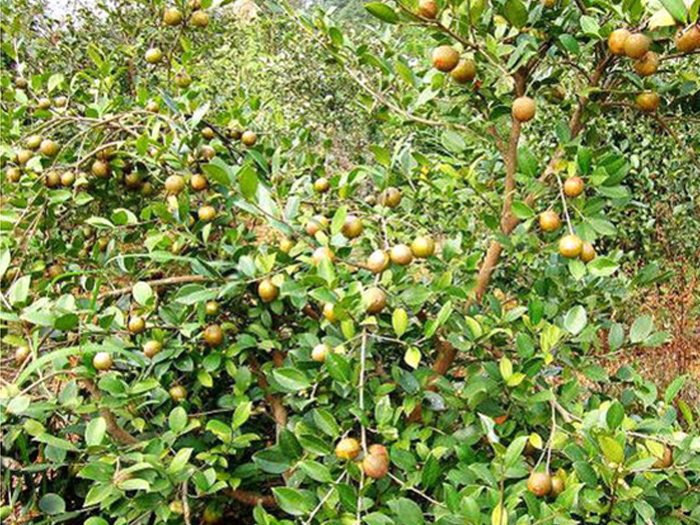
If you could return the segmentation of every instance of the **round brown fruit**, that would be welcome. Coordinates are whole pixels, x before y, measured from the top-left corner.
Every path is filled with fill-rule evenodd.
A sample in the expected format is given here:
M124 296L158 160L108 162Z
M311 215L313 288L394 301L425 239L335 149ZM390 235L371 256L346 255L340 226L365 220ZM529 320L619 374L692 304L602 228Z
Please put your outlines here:
M560 216L555 212L550 210L544 212L540 214L539 219L539 224L541 229L546 232L551 232L556 230L560 227L561 223Z
M611 53L615 55L621 55L625 54L625 43L631 34L629 30L622 28L612 31L608 38L608 47Z
M315 179L313 186L315 191L319 193L323 193L327 192L330 187L330 184L327 178L323 177L320 178L316 180Z
M465 59L461 59L456 66L450 73L450 75L457 84L465 84L473 80L476 76L476 66L474 60Z
M315 236L315 234L323 229L328 225L328 221L325 217L321 216L316 216L309 220L306 226L307 233L312 236Z
M190 86L192 82L191 77L185 72L180 72L175 75L174 79L175 85L180 88L184 89Z
M21 346L16 349L15 354L15 362L18 364L22 364L29 356L31 352L28 346Z
M215 218L217 213L215 208L210 205L205 205L200 207L198 211L198 218L203 222L210 222Z
M14 82L15 87L19 89L26 89L28 86L28 82L25 78L21 77L15 77Z
M538 497L544 497L552 490L552 481L551 477L548 473L540 472L532 472L528 480L527 487L529 491Z
M312 261L314 265L318 266L322 260L327 259L331 262L333 262L335 258L334 253L327 247L319 247L313 252L312 257Z
M557 3L558 0L542 0L542 4L545 8L549 8L550 9L556 7Z
M190 180L190 184L191 188L195 191L201 191L206 190L208 186L208 182L205 176L201 174L194 174Z
M59 96L54 99L54 103L57 107L62 108L66 107L68 103L68 98L65 96Z
M6 176L9 181L14 183L18 182L21 178L21 171L19 168L15 167L8 167L6 171Z
M402 196L400 190L395 187L389 187L381 193L379 200L380 204L389 208L395 208L400 204Z
M368 452L369 454L373 455L377 455L386 457L388 460L389 454L389 453L385 446L380 444L374 444L369 447Z
M642 57L636 62L634 67L637 74L641 76L649 76L654 74L658 69L659 61L659 57L654 51L649 51Z
M657 460L653 465L654 468L659 469L665 469L670 467L673 463L673 450L669 447L665 447L664 452L662 457L657 459Z
M652 41L645 35L641 33L633 33L625 40L624 47L624 52L629 58L638 59L645 55L649 50Z
M50 188L54 188L60 186L60 174L54 170L46 172L44 181L46 187Z
M363 472L369 477L375 479L382 479L388 474L388 460L386 456L374 454L369 454L363 458L362 465Z
M102 160L95 160L91 167L91 172L95 177L100 178L107 178L110 172L110 167L108 163Z
M216 150L212 147L208 145L204 145L201 149L201 157L206 160L212 160L216 155Z
M170 7L165 10L163 19L165 24L169 26L174 26L178 25L182 22L183 18L182 12L176 8Z
M54 141L49 139L44 139L41 143L39 148L41 153L49 157L53 157L56 156L60 149L58 144Z
M128 190L140 190L143 182L140 174L136 172L132 172L124 175L124 184Z
M252 131L249 130L242 133L241 138L242 143L246 146L251 147L255 145L257 141L257 135Z
M178 195L185 187L185 182L182 176L178 175L171 175L165 179L165 188L167 193Z
M418 6L418 12L421 17L428 19L434 19L438 16L439 8L437 2L434 0L420 0Z
M213 129L211 127L207 126L208 127L203 128L201 133L204 139L209 140L213 139L215 137L215 133Z
M570 258L574 258L578 257L581 253L583 244L581 239L577 235L569 234L562 237L559 242L559 252L563 257Z
M638 94L635 100L635 104L638 109L644 112L650 113L655 112L658 108L660 104L660 98L658 94L654 92L649 91Z
M698 25L694 25L683 32L679 32L676 38L676 48L681 53L691 53L700 48L700 28Z
M353 460L359 455L361 448L359 442L354 438L342 438L336 446L335 453L337 458L347 460Z
M21 167L25 165L30 161L33 155L32 151L27 149L23 149L18 151L16 155L16 161Z
M72 186L75 181L75 176L74 172L70 171L67 171L62 174L60 178L60 182L63 187L68 187Z
M26 147L30 149L31 150L37 150L40 146L42 141L42 137L39 135L32 135L26 139L25 142Z
M185 400L187 395L187 391L186 388L180 385L177 385L172 387L169 391L169 393L173 401L177 402L181 402Z
M204 523L208 525L212 525L217 524L221 522L223 518L223 514L219 509L209 506L205 508L203 515L203 519Z
M367 313L373 314L381 312L387 304L386 295L379 287L371 287L364 291L362 295L363 302Z
M129 320L128 325L128 329L130 333L135 334L140 334L144 332L146 328L146 324L144 318L140 316L132 316Z
M197 10L192 13L190 21L193 26L201 28L206 28L209 23L209 14L202 10Z
M220 306L218 302L211 300L213 301L208 301L205 305L205 312L207 316L213 316L217 314Z
M445 72L450 72L456 67L459 61L459 53L451 46L445 44L434 49L431 56L431 60L434 67L440 71Z
M415 238L411 245L411 251L413 255L418 258L426 258L430 257L434 254L435 250L435 243L431 237L427 236L420 236Z
M526 122L530 120L535 116L536 110L536 106L535 101L531 98L526 96L522 96L515 99L512 106L512 114L515 119L521 122Z
M104 371L109 370L113 366L113 362L112 358L110 354L106 352L98 352L93 359L93 365L97 370Z
M564 183L563 187L565 195L571 198L574 198L578 196L583 192L584 188L584 182L582 178L577 176L574 176L567 179Z
M363 231L363 224L361 220L357 217L353 215L348 215L341 229L341 233L347 238L351 239L359 237Z
M278 287L269 279L263 279L258 286L258 294L260 298L263 302L268 303L274 301L277 297L279 293Z
M223 331L220 326L216 324L212 324L207 327L204 331L203 336L206 344L212 347L220 345L223 341L224 337Z
M367 268L373 273L377 274L383 272L388 266L390 259L386 252L382 250L375 250L369 257L367 261Z
M163 346L161 342L156 340L148 340L143 346L143 350L145 357L152 358L156 355L161 351Z
M558 476L556 476L551 479L551 487L549 495L554 498L555 498L565 490L565 483L563 479Z
M158 48L151 48L146 51L145 55L145 59L148 63L153 64L159 63L162 59L163 55L162 56L162 51Z
M37 107L40 109L45 110L50 108L51 106L51 101L48 97L43 97L37 100Z
M159 112L159 104L155 101L151 100L147 102L145 109L150 112L155 113Z
M312 359L317 362L324 362L328 353L332 350L325 344L317 344L313 349L311 355Z
M587 263L595 259L597 254L593 245L588 242L584 242L582 246L580 257L583 262Z
M410 247L404 244L400 244L391 248L390 253L390 258L393 263L398 265L403 266L407 265L411 263L413 259L413 255Z

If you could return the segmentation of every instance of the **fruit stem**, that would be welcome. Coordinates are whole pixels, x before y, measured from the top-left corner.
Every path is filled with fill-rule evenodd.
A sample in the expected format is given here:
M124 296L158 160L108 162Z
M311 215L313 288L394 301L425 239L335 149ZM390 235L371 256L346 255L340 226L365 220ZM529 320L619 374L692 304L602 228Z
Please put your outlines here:
M559 193L563 208L565 218L570 234L574 234L573 226L572 227L567 205L566 198L564 194L562 182L558 172L554 171L557 181L559 189Z

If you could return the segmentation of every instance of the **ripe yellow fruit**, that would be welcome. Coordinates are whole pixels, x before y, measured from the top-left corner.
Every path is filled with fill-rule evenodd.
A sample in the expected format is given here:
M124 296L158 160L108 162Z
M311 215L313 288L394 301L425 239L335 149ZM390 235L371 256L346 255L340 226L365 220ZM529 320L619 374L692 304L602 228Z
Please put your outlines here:
M415 238L411 245L411 251L413 255L418 258L427 258L433 255L435 251L435 243L431 237L427 236L420 236Z
M163 346L161 342L156 340L148 340L143 346L143 350L145 357L152 358L156 355L162 350Z
M60 178L60 182L63 187L68 187L72 186L75 181L75 174L71 171L67 171L62 174Z
M625 40L624 47L625 54L630 58L638 59L645 55L649 50L652 41L645 35L641 33L633 33Z
M551 232L557 230L561 224L561 220L559 216L556 212L550 210L544 212L540 214L539 219L539 224L541 229L546 232Z
M203 137L207 140L212 140L215 136L215 132L211 127L207 126L207 127L203 128L201 132Z
M669 447L665 447L664 451L663 456L656 461L653 465L654 468L659 469L665 469L670 467L673 463L673 450Z
M676 37L676 47L679 53L691 53L700 48L700 27L697 25L693 25L683 32L679 32Z
M32 135L25 140L25 144L28 149L33 150L37 150L40 146L42 141L42 137L38 135Z
M543 497L550 493L552 486L552 481L551 477L548 473L540 472L532 472L528 480L527 488L532 493L538 497Z
M340 459L349 460L353 460L359 455L361 448L359 442L354 438L343 438L337 443L335 451L336 456Z
M649 76L654 74L658 69L659 61L659 57L654 51L649 51L642 57L636 62L634 68L637 74L641 76Z
M165 10L163 19L165 24L169 26L175 26L180 24L183 19L183 15L181 11L174 7L170 7Z
M257 136L254 132L249 130L250 131L245 131L241 136L241 140L243 144L249 147L251 147L255 145L257 141Z
M224 336L223 331L218 324L209 325L204 331L203 337L207 345L211 347L220 345L223 341Z
M337 318L334 312L334 307L333 303L325 303L322 311L324 318L331 322L336 322Z
M382 192L379 198L380 204L389 208L395 208L400 204L402 196L400 190L394 187L389 187Z
M174 80L175 85L180 88L184 89L190 86L192 82L191 77L185 72L180 72L175 75Z
M521 122L526 122L530 120L535 116L536 110L536 106L535 101L531 98L526 96L522 96L515 99L512 106L512 114L515 119Z
M382 250L375 250L369 257L366 265L369 270L373 273L377 274L383 272L388 266L390 259L386 252Z
M327 192L330 187L330 184L327 178L323 177L322 177L313 182L315 183L313 185L315 191L319 193L323 193Z
M411 263L413 259L413 255L410 247L404 244L400 244L391 248L390 253L390 257L392 262L398 265L403 266L407 265Z
M312 257L312 261L315 266L319 265L324 259L328 259L331 263L335 260L335 256L333 252L327 247L319 247L313 252Z
M622 28L614 30L609 36L608 39L608 47L611 53L615 55L621 55L625 54L625 43L628 38L631 34L629 30Z
M95 177L100 178L105 178L109 175L110 171L110 167L108 163L104 161L100 160L95 160L91 166L91 172Z
M386 299L386 295L379 287L371 287L364 291L362 295L362 299L367 313L373 314L381 312L386 306L387 301Z
M6 176L9 181L14 183L19 182L19 181L21 177L21 171L19 168L15 167L8 167L6 171Z
M22 364L29 356L31 352L29 346L21 346L16 349L15 354L15 362L18 364Z
M166 178L164 185L167 193L176 195L180 193L185 187L185 182L182 176L178 175L171 175Z
M39 148L41 153L49 157L53 157L56 156L60 149L58 144L54 141L49 139L44 139L41 143Z
M450 73L450 75L457 84L465 84L473 80L476 76L476 66L474 60L465 59L461 59L456 66Z
M348 215L341 229L341 233L347 238L352 239L357 237L361 235L363 231L363 224L361 220L357 217L353 215Z
M294 244L295 244L293 240L289 238L284 238L280 241L279 245L279 249L284 253L289 253L294 246Z
M33 155L32 151L25 149L18 151L16 155L16 160L19 165L22 166L26 165L31 159Z
M328 224L327 218L322 216L318 215L309 220L306 226L306 230L309 235L314 236L318 232L325 228Z
M583 244L582 240L576 235L572 234L567 234L560 239L559 244L559 252L563 257L570 258L574 258L578 257L581 253Z
M660 98L658 94L654 92L649 91L638 94L635 100L635 104L638 109L644 112L650 113L655 112L658 108L660 104Z
M195 191L201 191L206 190L208 186L208 182L205 176L201 174L194 174L190 180L190 184L191 188Z
M54 103L57 107L62 108L68 105L68 101L67 97L63 96L59 96L54 99Z
M112 358L110 354L106 352L98 352L93 358L93 365L97 370L104 371L109 370L113 366L113 362Z
M148 63L153 64L159 63L163 56L161 50L158 48L151 48L146 51L145 55L145 59Z
M128 325L128 329L130 333L135 334L140 334L144 332L146 328L146 324L144 318L140 316L132 316L129 320Z
M551 487L549 495L554 498L555 498L565 490L565 483L563 479L558 476L556 476L551 479Z
M332 350L325 344L319 344L314 347L311 354L312 359L317 362L324 362L328 353Z
M440 71L445 72L450 72L456 67L459 61L459 53L451 46L445 44L434 49L431 56L431 60L434 67Z
M574 176L569 178L564 182L563 187L565 195L571 198L574 198L578 196L583 192L584 188L584 182L582 178L577 176Z
M388 459L386 456L379 454L369 454L363 458L362 465L362 469L365 475L373 479L382 479L388 474Z
M596 255L597 255L594 246L588 242L584 242L581 251L580 258L585 264L595 259Z
M187 391L186 388L180 385L177 385L172 387L169 391L169 393L173 401L177 402L181 402L185 400L187 395Z
M215 218L217 213L215 208L210 205L205 205L200 207L198 211L198 217L200 221L206 222L210 222Z
M60 186L60 174L54 170L46 172L44 182L46 187L50 188L54 188Z
M437 2L434 0L420 0L418 7L418 13L421 17L429 19L434 19L438 16L439 8Z
M271 279L263 279L258 285L258 294L260 298L263 302L268 303L274 301L278 297L279 291L278 287L272 283Z
M150 112L155 113L159 112L159 104L155 101L151 100L147 102L145 109Z
M213 159L216 155L216 150L212 147L208 145L205 145L201 147L200 154L203 159L208 161Z
M219 310L219 303L216 301L208 301L205 305L205 312L207 316L212 316L217 314Z
M209 25L209 17L208 13L202 10L197 10L192 13L190 20L191 23L194 27L205 28Z

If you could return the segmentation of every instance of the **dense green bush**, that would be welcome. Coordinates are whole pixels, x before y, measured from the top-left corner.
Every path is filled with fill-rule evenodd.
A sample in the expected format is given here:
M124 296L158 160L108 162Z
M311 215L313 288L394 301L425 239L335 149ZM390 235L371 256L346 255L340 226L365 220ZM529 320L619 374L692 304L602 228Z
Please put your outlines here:
M71 25L51 22L33 1L3 5L1 249L3 373L0 401L3 452L2 517L12 523L214 523L219 522L298 523L641 524L688 524L700 522L700 412L678 397L688 378L680 377L663 392L627 365L610 376L597 358L663 344L669 337L648 313L626 321L620 306L664 273L656 259L668 254L648 239L662 213L697 212L697 180L697 51L676 52L675 32L696 32L699 3L664 0L662 4L586 2L440 2L436 18L417 16L417 4L369 2L366 19L350 9L330 13L269 3L254 21L238 21L230 2L201 1L210 23L195 26L197 3L120 2L74 15ZM633 61L608 52L608 34L622 26L644 28L663 67L647 78L636 75ZM476 77L459 84L429 66L428 57L436 45L457 45L457 57L475 62ZM697 247L697 214L668 230L674 249L691 259ZM640 91L658 92L664 100L660 109L642 113L633 103ZM537 105L533 121L512 109L515 99L528 95ZM184 19L171 27L163 22L165 11L177 7ZM556 212L556 225L541 229L543 212ZM583 180L582 193L571 192L577 176Z

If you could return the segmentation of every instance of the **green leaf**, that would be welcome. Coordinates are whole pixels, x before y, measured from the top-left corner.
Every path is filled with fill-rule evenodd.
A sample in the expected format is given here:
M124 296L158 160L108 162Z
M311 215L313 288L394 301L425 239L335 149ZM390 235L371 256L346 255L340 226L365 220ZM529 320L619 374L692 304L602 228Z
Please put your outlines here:
M233 417L232 426L235 430L240 427L247 421L250 416L252 408L252 404L250 401L241 403L237 406Z
M106 432L107 426L106 421L102 416L97 418L93 419L86 425L85 434L85 441L88 446L97 446L101 444Z
M147 306L153 297L153 291L149 284L145 282L140 281L133 286L132 293L135 301L143 306Z
M340 428L333 415L329 411L319 408L312 412L314 423L322 432L335 439L340 433Z
M624 451L622 446L618 441L611 437L607 436L603 436L599 438L599 444L604 455L608 461L620 464L624 463Z
M392 8L385 4L381 2L371 2L364 5L365 9L371 14L377 18L387 23L391 24L395 24L398 20L398 15Z
M31 280L31 275L25 275L12 284L12 285L7 293L10 302L13 306L25 302L28 296Z
M177 434L178 433L185 429L188 419L186 411L183 407L176 407L170 412L168 420L170 429Z
M325 483L331 482L333 479L329 469L326 466L315 461L308 460L298 463L304 473L312 479L318 482Z
M272 488L275 497L281 509L290 514L296 516L300 516L308 514L314 509L318 501L312 491L285 487Z
M506 382L510 379L513 374L513 367L511 361L505 356L503 356L500 361L499 366L500 372L502 377Z
M564 319L564 328L574 335L579 334L585 327L587 323L587 315L585 310L580 304L570 309L567 313Z
M515 27L520 28L526 24L528 19L528 12L524 3L520 0L506 0L504 15L507 20Z
M607 411L606 416L606 421L607 425L610 430L616 430L620 426L624 419L625 414L624 407L618 401L614 401L610 406Z
M309 388L311 385L309 378L301 371L295 368L287 367L283 368L279 368L272 371L273 379L285 390L291 392L295 392Z
M661 0L661 2L666 9L673 18L680 23L685 23L687 19L688 13L685 4L683 0Z
M683 388L688 378L688 375L683 375L676 378L670 383L666 389L664 396L664 400L669 406Z
M54 493L47 493L39 501L38 505L41 511L47 514L52 515L60 514L66 511L66 507L65 502L62 497Z
M171 462L168 468L168 473L173 474L179 472L184 469L188 462L194 449L192 448L184 448L179 450Z
M425 523L422 510L414 501L406 498L397 498L388 502L388 504L394 514L401 519L401 523L404 525L422 525Z
M534 210L528 205L524 202L520 201L516 201L512 203L512 209L513 213L518 219L523 220L529 219L535 215Z
M399 338L404 334L407 328L408 324L408 316L406 310L402 308L398 308L393 311L392 317L392 324L395 334Z
M599 277L604 277L609 276L615 273L619 266L615 262L608 258L604 256L600 256L595 259L589 263L587 267L589 272L594 276Z
M343 205L336 210L331 223L331 233L334 235L340 232L345 222L347 215L347 206Z
M242 195L245 199L250 201L255 197L258 185L258 178L256 170L252 165L248 164L241 169L238 174L239 187Z
M644 315L635 319L630 331L629 335L631 343L635 344L640 343L646 340L652 332L654 325L652 317L649 315Z

